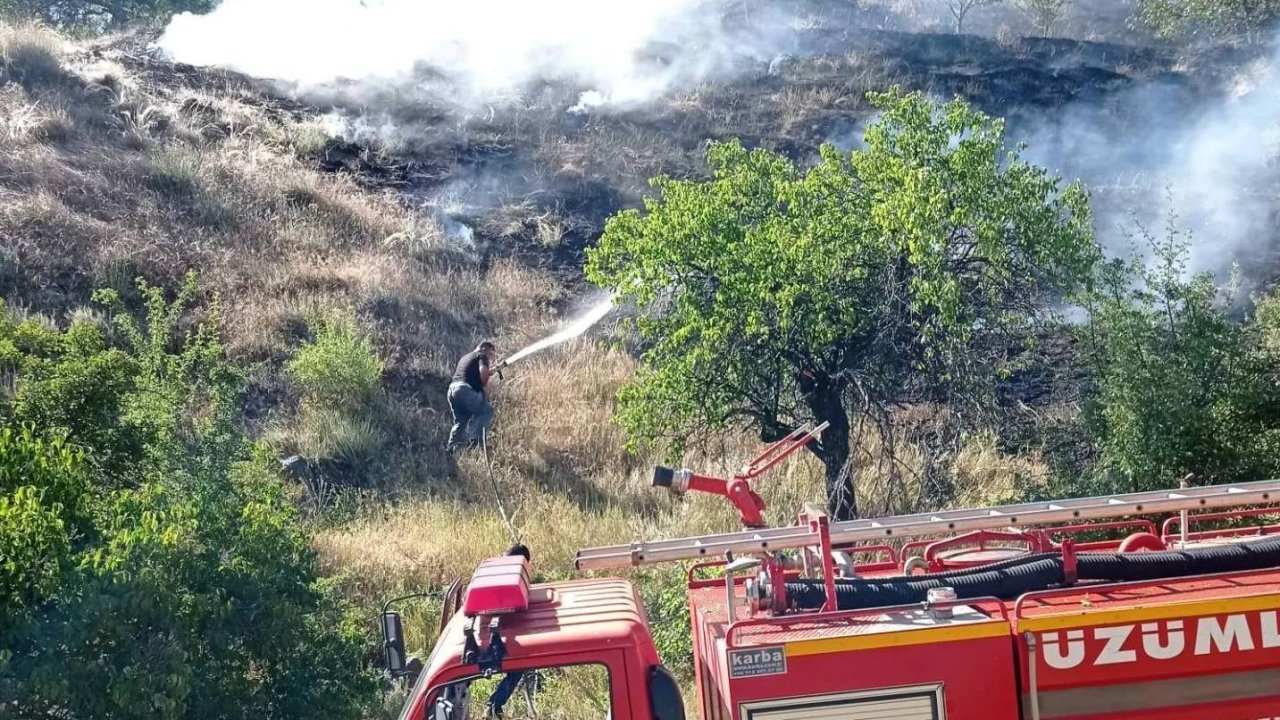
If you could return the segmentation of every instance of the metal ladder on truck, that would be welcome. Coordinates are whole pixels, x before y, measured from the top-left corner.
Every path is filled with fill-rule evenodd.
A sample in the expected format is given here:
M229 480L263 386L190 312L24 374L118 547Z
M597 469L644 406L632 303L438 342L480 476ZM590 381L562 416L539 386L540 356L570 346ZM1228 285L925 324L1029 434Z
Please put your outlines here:
M836 544L899 539L949 533L1037 526L1073 522L1181 512L1184 543L1188 512L1280 503L1280 479L1247 483L1144 492L973 509L938 512L836 522L829 524L830 542ZM726 553L758 553L809 547L816 544L815 530L810 526L798 526L751 530L689 538L643 542L580 550L575 561L578 570L610 569L701 558L724 558Z

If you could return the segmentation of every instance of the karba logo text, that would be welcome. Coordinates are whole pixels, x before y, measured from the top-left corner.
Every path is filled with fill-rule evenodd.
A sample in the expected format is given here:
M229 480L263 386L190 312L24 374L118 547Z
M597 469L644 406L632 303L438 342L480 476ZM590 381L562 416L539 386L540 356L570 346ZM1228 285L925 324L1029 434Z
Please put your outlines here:
M1052 669L1069 670L1085 665L1100 666L1121 665L1145 660L1162 661L1184 657L1280 648L1280 618L1277 611L1168 620L1137 624L1041 633L1042 660Z
M756 666L769 666L782 664L784 660L783 649L763 649L747 653L734 653L731 658L733 666L739 668L746 668Z

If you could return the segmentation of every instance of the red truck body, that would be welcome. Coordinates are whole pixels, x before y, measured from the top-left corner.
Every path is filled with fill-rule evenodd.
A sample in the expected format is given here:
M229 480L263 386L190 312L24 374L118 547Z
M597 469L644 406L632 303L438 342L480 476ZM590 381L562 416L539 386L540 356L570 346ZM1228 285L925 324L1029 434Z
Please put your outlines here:
M676 720L692 714L707 720L1172 720L1280 720L1280 569L1273 566L1127 582L1073 581L1074 565L1094 557L1125 566L1194 555L1201 549L1238 547L1235 558L1275 551L1253 541L1271 542L1277 525L1177 534L1172 525L1153 535L1154 525L1144 521L1090 526L1097 531L1119 530L1128 536L1102 540L1078 525L1008 531L1027 541L993 546L993 535L972 535L968 555L955 540L932 541L915 569L943 581L1027 553L1034 559L1061 553L1071 570L1068 582L1007 597L956 597L893 606L837 610L831 600L812 610L763 606L760 583L794 583L818 573L830 594L834 564L821 558L839 528L813 523L812 566L785 569L785 578L745 577L733 556L691 567L688 588L696 693L682 701L676 681L662 668L642 603L629 581L593 579L528 586L528 606L486 617L482 597L471 613L457 612L448 620L402 715L403 720L464 720L469 716L456 690L486 672L509 673L593 664L607 668L611 719ZM849 585L904 581L896 550L883 546L845 555L867 560L853 565ZM1247 520L1263 514L1256 506L1233 514L1202 515L1214 521ZM668 540L662 546L632 546L634 557L674 552ZM491 647L495 632L502 650L481 658L475 651ZM1075 554L1072 537L1086 538L1084 553ZM500 587L493 597L521 593ZM760 531L742 538L775 538ZM453 691L453 706L438 700Z

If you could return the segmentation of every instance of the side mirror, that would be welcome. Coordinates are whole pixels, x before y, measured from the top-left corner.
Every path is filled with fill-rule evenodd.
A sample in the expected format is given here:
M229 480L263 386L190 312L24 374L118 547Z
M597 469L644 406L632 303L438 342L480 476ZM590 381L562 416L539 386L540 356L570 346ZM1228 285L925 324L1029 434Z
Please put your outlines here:
M433 714L433 720L453 720L454 716L453 708L453 704L442 697L435 702Z
M406 656L402 619L400 613L393 611L386 611L381 616L381 624L384 642L384 651L387 668L393 677L398 677L403 674L406 668Z

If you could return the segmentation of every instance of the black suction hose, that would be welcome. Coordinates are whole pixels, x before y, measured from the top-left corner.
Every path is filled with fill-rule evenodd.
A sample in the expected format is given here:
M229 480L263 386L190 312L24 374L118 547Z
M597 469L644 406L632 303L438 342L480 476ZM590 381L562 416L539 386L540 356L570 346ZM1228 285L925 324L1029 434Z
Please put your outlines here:
M951 586L959 599L983 597L1013 599L1025 593L1064 585L1065 578L1062 556L1046 552L974 568L921 576L908 576L875 580L857 579L839 579L835 580L838 609L849 610L920 603L925 600L929 589ZM1083 581L1127 582L1280 567L1280 538L1266 540L1188 550L1126 554L1082 553L1077 556L1077 579ZM793 609L819 609L826 602L822 581L802 580L786 583L788 606Z
M882 581L836 580L837 608L845 610L912 604L924 601L928 590L941 587L952 587L960 599L979 597L1015 597L1024 593L1060 584L1064 581L1061 557L1045 557L1041 559L1029 559L1016 563L1004 562L1000 568L986 567L945 574L887 579ZM794 609L818 609L825 603L824 584L816 579L786 583L788 605Z
M1190 550L1136 553L1098 554L1086 553L1078 555L1078 577L1082 580L1106 580L1115 582L1151 580L1193 575L1254 570L1280 566L1280 537L1263 540L1198 548Z

